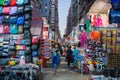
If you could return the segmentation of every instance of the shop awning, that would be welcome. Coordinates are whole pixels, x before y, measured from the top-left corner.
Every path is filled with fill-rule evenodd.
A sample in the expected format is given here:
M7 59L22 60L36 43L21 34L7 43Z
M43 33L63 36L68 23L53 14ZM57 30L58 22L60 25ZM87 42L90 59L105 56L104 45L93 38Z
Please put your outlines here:
M99 13L104 14L108 13L108 11L111 7L111 5L109 1L110 0L96 0L89 11L89 13Z

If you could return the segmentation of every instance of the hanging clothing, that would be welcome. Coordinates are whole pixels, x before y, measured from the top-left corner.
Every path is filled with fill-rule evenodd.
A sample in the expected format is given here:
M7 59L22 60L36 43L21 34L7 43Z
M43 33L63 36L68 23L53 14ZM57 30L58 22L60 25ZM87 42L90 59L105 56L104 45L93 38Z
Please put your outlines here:
M81 45L81 47L84 47L85 42L86 44L87 38L87 33L86 32L82 32L80 35Z

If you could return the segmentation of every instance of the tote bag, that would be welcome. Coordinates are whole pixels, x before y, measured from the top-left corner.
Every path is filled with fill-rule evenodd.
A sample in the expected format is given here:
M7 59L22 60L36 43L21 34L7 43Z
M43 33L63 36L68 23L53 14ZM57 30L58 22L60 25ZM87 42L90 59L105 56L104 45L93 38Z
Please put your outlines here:
M15 6L13 7L11 7L10 12L10 13L8 14L13 15L17 13L17 7Z
M17 5L16 4L16 0L11 0L11 1L10 5L13 6Z

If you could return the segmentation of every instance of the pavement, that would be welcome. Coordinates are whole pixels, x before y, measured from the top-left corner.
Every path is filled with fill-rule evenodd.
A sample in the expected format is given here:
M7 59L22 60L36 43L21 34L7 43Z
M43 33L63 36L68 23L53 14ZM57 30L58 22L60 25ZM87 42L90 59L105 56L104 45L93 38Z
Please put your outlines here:
M85 74L82 74L78 72L71 67L69 68L67 67L67 63L66 62L62 62L61 65L61 66L58 70L56 74L57 75L54 75L51 68L50 67L50 66L46 68L45 67L42 71L44 75L44 79L40 79L43 80L89 80L89 75Z

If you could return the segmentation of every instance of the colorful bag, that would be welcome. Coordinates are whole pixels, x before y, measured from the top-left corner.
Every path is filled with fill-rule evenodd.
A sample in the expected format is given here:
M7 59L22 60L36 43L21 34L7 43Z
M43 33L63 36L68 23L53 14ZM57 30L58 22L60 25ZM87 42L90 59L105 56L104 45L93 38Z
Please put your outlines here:
M38 50L38 45L34 44L33 46L32 44L32 49L33 51Z
M13 6L17 5L16 4L16 0L11 0L11 1L10 5Z
M13 34L17 34L18 32L18 26L15 24L10 24L10 33Z
M15 50L15 46L13 45L9 46L8 47L9 51L11 51Z
M13 7L11 7L9 15L10 14L11 15L15 15L17 12L17 7L15 6Z
M19 34L23 33L23 25L19 25L18 28L18 33L21 33Z
M4 27L4 33L10 33L10 29L9 25L5 24L7 25L4 25L3 29Z
M31 15L29 14L25 14L25 20L30 20L31 19Z
M5 23L9 23L10 16L3 16L3 20L1 20Z
M29 29L30 27L30 22L29 21L25 21L24 25L24 29Z
M0 46L0 51L3 51L3 46Z
M18 17L16 16L11 16L9 22L9 23L13 23L13 24L17 22Z
M31 52L31 47L30 46L26 46L25 54L30 54Z
M31 45L31 40L30 39L26 39L25 41L25 45L27 45L27 46Z
M38 51L32 51L32 57L34 57L38 56Z
M18 7L17 12L17 14L23 14L24 12L24 8L25 7L22 6Z
M32 59L32 56L30 55L25 55L25 62L27 63L31 63Z
M6 6L10 4L11 0L4 0L4 5Z
M32 44L38 44L39 40L39 38L37 37L33 37L32 40Z
M5 0L0 0L0 5L3 5L4 1Z
M26 17L22 16L18 18L17 23L19 25L20 25L24 24L25 18Z
M10 10L10 7L4 7L2 13L5 14L9 14Z
M2 14L3 8L4 7L0 7L0 14Z
M24 5L30 4L30 0L24 0Z
M17 0L16 4L17 2L17 5L23 5L24 4L24 0Z
M26 5L24 11L26 12L30 12L31 10L31 9L30 5Z
M109 13L109 23L120 23L120 11L116 11L112 9L111 9Z
M0 24L2 24L3 16L0 16Z
M119 7L120 3L120 0L111 0L111 4L113 9L116 10L120 10L120 5Z
M3 25L0 25L0 33L4 33Z

